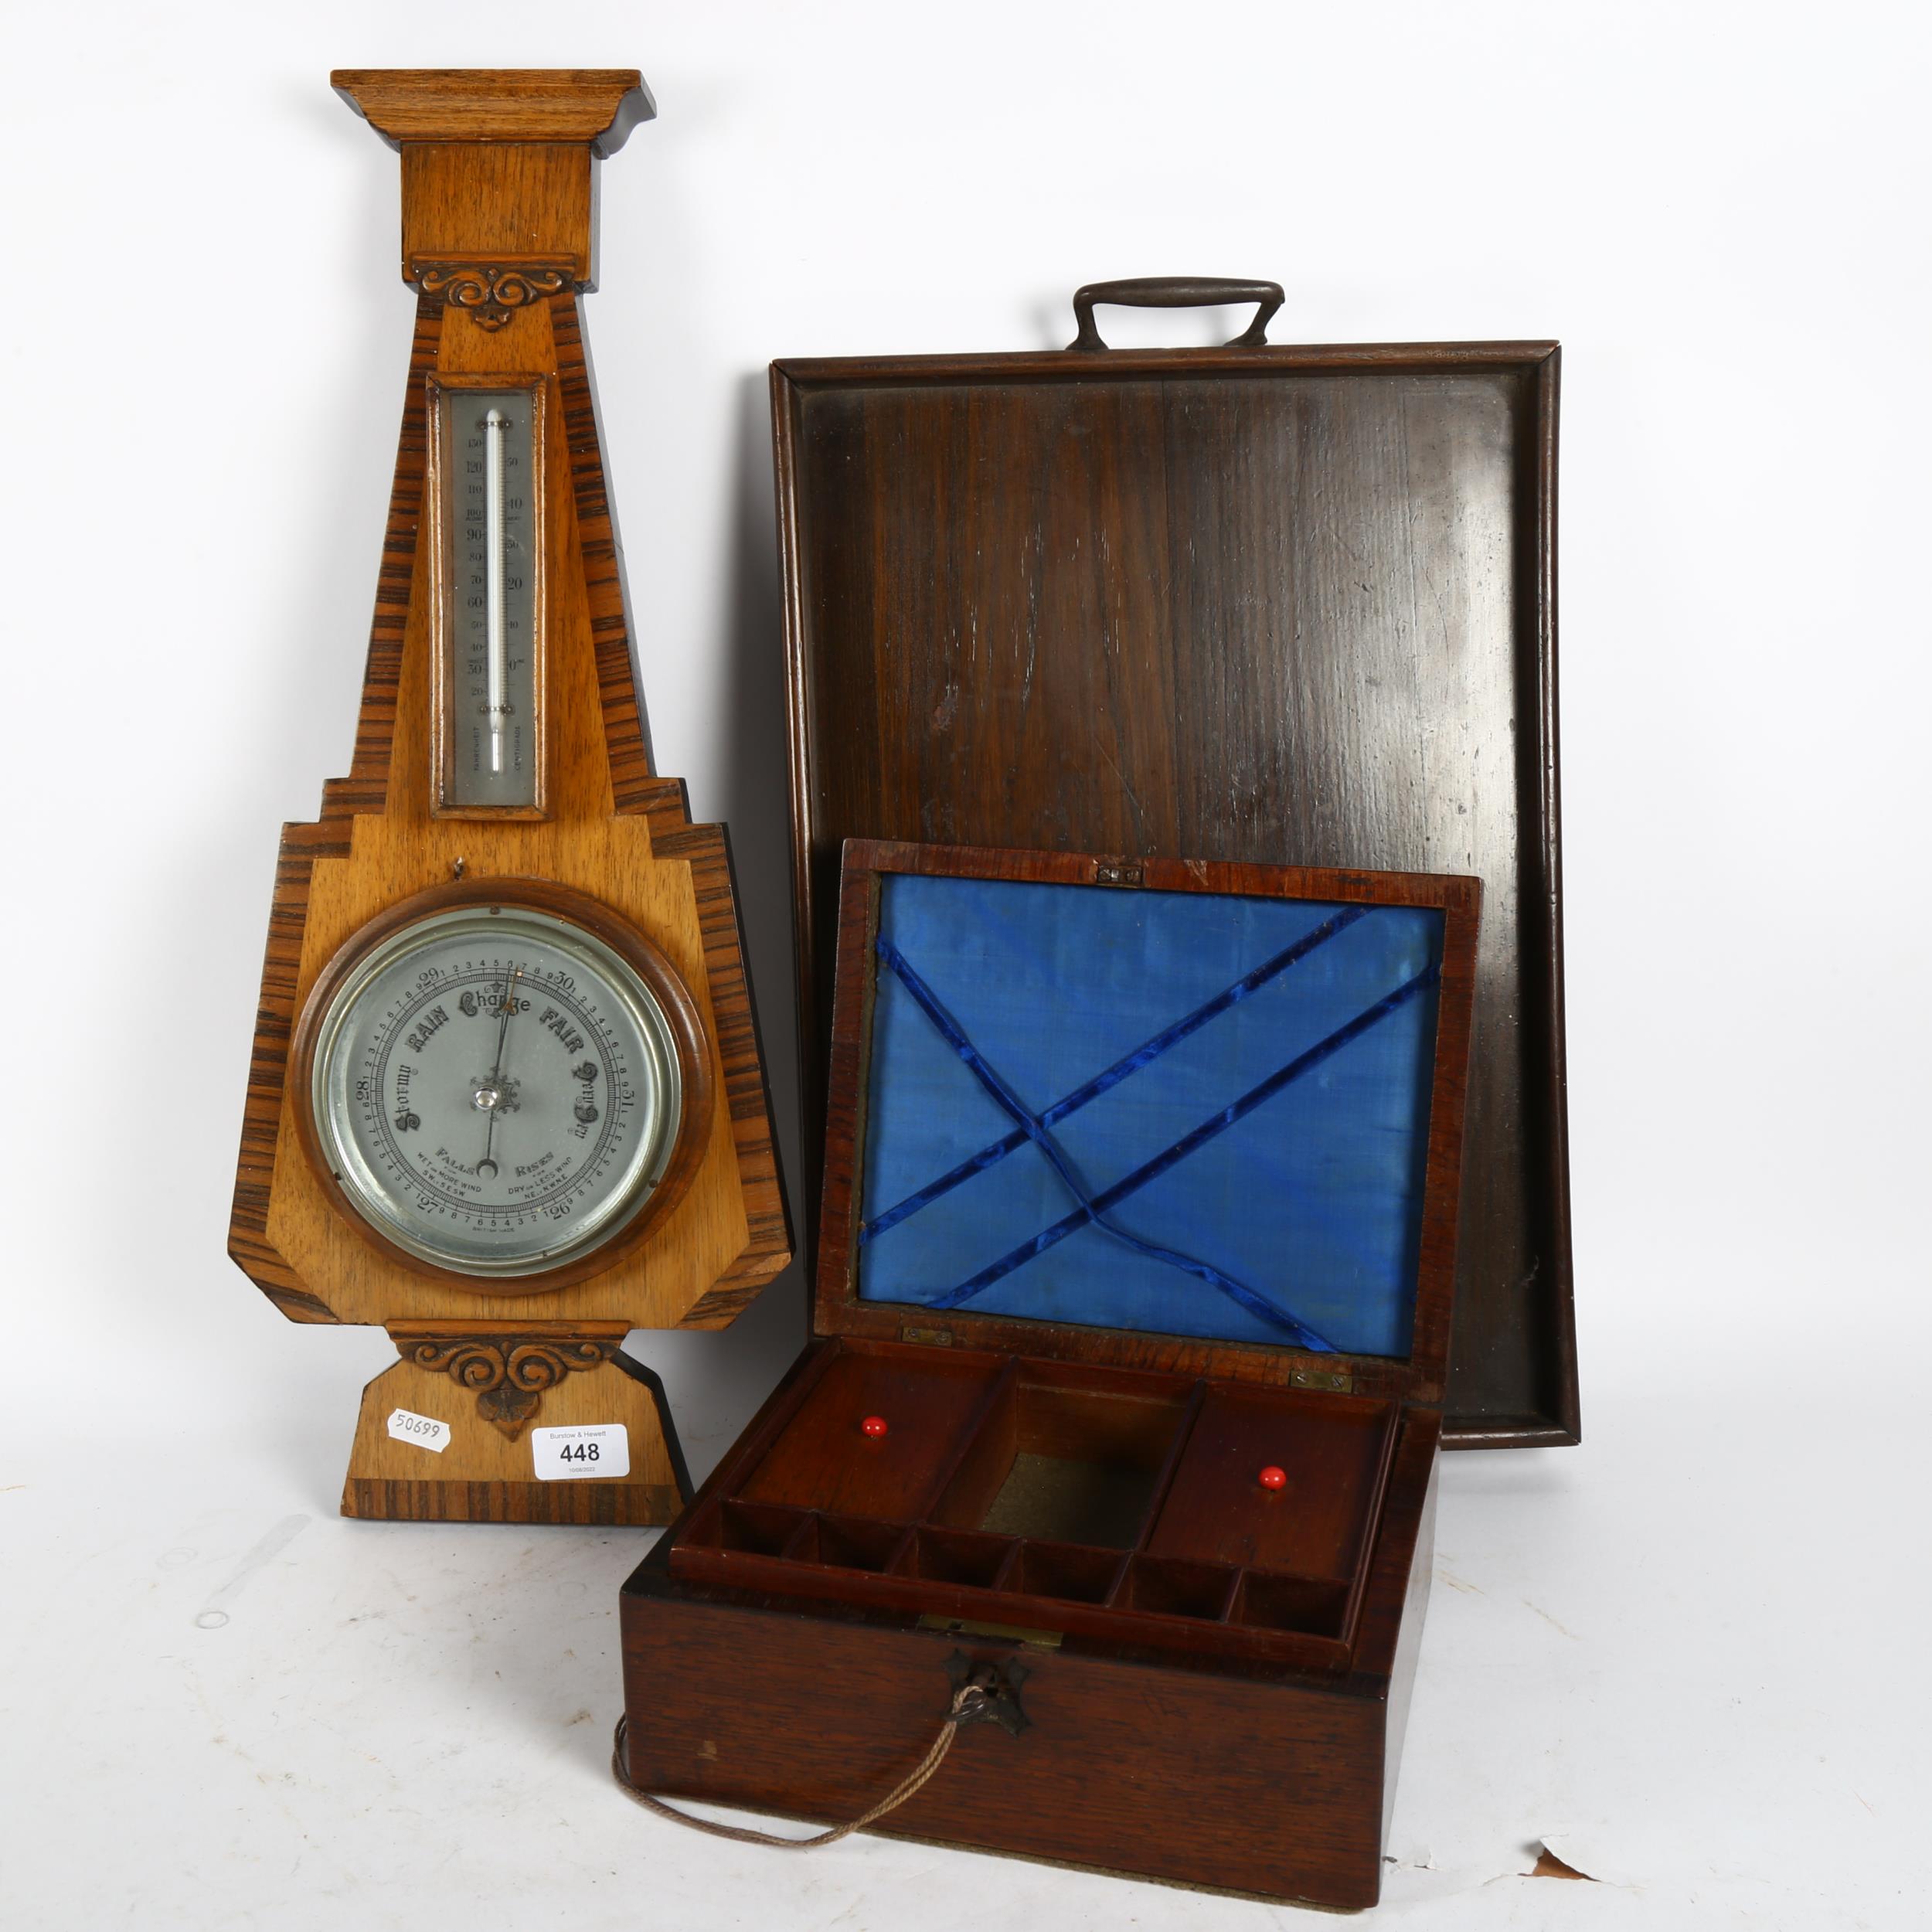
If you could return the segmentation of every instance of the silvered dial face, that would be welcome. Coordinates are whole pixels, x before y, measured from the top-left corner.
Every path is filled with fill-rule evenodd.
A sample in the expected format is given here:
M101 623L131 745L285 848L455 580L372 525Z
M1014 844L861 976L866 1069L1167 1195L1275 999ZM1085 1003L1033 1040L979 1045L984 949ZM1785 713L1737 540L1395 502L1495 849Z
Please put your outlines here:
M566 920L513 904L479 904L427 916L383 939L352 968L332 998L316 1033L311 1099L318 1142L352 1205L381 1234L413 1255L441 1267L482 1277L536 1274L575 1260L611 1240L633 1220L662 1179L677 1141L682 1095L672 1033L661 1005L636 970L598 937Z

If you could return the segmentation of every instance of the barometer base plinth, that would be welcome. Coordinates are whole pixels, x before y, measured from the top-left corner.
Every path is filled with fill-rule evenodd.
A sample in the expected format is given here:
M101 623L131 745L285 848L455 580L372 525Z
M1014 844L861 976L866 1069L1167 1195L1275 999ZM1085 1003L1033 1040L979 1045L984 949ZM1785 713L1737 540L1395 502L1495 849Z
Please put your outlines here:
M621 1350L621 1334L586 1325L475 1324L464 1330L425 1323L393 1324L389 1330L402 1359L366 1386L341 1506L343 1515L378 1520L490 1522L645 1526L668 1523L690 1494L684 1461L658 1377Z

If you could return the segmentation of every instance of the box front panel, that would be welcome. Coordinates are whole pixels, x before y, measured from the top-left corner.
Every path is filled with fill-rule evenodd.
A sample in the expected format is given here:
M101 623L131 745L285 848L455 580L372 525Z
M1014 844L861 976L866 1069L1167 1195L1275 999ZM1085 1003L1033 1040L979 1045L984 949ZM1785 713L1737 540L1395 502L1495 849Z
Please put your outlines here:
M930 1747L948 1705L951 1657L1024 1670L1018 1694L1029 1723L1017 1736L989 1722L964 1726L937 1775L880 1828L917 1838L1080 1864L1127 1874L1352 1908L1373 1904L1379 1886L1386 1708L1378 1696L1153 1668L912 1629L888 1631L694 1602L650 1587L641 1572L624 1597L627 1776L640 1790L838 1823L858 1815L889 1791Z

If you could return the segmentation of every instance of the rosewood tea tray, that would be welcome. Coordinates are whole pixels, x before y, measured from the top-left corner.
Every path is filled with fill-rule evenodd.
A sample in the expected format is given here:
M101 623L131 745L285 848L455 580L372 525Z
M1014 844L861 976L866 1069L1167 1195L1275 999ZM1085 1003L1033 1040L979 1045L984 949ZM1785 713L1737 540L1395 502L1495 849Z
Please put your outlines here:
M1094 323L1095 302L1280 302L1275 286L1187 281L1111 284L1081 291L1080 338L1064 352L778 362L771 376L788 658L808 1207L818 1182L840 847L849 837L1480 875L1485 888L1456 1322L1443 1426L1451 1446L1569 1443L1579 1432L1566 1138L1556 737L1555 507L1559 349L1551 341L1269 347L1259 324L1221 349L1107 350Z

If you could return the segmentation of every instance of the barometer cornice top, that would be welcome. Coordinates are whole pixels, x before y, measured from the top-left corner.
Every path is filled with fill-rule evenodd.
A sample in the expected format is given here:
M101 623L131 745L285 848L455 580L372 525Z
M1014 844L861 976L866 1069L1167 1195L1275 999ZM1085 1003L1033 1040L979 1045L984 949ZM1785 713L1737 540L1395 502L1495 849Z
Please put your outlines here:
M427 292L449 294L489 326L530 296L595 287L596 162L620 147L631 127L655 115L655 103L636 70L337 70L331 77L335 91L402 156L401 274Z
M655 103L638 70L337 70L331 74L332 86L395 148L414 142L567 143L583 145L599 157L615 153L635 125L655 117Z

